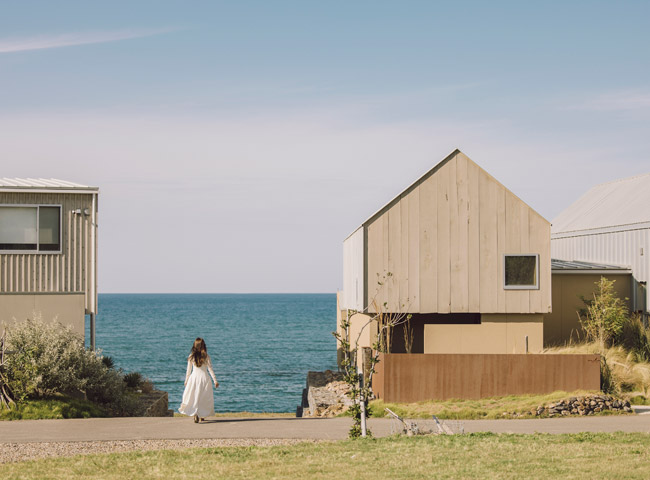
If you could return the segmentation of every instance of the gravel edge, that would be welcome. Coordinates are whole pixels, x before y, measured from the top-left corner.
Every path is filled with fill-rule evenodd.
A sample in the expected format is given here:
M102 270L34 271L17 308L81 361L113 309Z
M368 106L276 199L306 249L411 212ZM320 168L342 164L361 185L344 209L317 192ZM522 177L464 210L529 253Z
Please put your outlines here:
M293 439L192 439L170 440L138 440L116 441L64 442L4 443L0 443L0 464L26 461L47 458L95 454L118 453L136 451L174 450L193 448L226 447L246 447L251 446L268 447L282 445L293 445L306 442L313 443L322 442L318 440Z

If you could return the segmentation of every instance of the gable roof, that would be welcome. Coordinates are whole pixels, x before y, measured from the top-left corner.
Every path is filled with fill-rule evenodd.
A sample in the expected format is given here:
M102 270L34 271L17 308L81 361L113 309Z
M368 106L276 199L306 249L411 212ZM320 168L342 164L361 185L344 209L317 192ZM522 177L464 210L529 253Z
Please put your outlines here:
M456 148L439 162L418 178L403 190L364 221L348 235L344 241L350 237L361 228L372 221L390 207L402 197L408 193L419 184L428 178L458 154L464 153L460 149ZM489 177L512 193L508 188L479 166L477 165L479 169L486 173ZM546 221L549 222L525 202L524 202L516 194L515 197L524 203L534 212ZM467 157L470 161L474 162Z
M57 179L33 178L0 178L0 192L20 192L27 191L31 192L64 193L91 193L98 192L100 188Z
M650 173L604 183L591 188L575 202L559 214L552 222L552 233L556 234L579 231L609 228L616 230L624 230L636 228L644 228L643 224L650 223Z

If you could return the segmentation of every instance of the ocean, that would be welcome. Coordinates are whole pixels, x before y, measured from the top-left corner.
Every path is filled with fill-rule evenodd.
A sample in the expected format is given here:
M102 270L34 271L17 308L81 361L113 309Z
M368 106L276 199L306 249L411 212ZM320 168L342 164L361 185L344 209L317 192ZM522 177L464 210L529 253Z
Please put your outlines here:
M160 389L169 392L169 408L177 410L181 400L188 355L195 338L199 336L205 339L220 386L215 392L215 411L220 412L294 412L300 401L308 370L336 369L336 342L331 333L336 327L336 294L100 294L96 328L96 341L103 354L112 357L116 367L128 372L136 371L148 378ZM87 345L89 336L87 325Z

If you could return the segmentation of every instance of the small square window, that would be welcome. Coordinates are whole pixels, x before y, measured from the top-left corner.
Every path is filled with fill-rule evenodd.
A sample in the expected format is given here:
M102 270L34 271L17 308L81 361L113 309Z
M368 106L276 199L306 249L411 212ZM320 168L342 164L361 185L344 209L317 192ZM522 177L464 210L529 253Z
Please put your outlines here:
M504 289L539 289L539 254L526 254L512 255L506 254L504 257Z

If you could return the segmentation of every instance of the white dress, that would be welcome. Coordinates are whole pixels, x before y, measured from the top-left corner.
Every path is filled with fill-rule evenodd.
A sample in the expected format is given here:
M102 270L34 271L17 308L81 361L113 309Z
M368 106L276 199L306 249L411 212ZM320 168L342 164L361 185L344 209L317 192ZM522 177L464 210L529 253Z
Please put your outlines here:
M192 416L196 415L201 418L205 418L215 414L214 407L213 386L210 377L217 384L210 357L208 355L206 361L202 366L198 367L188 358L185 383L185 387L179 412L185 415Z

